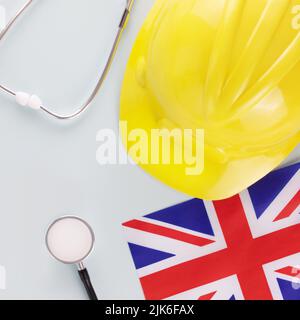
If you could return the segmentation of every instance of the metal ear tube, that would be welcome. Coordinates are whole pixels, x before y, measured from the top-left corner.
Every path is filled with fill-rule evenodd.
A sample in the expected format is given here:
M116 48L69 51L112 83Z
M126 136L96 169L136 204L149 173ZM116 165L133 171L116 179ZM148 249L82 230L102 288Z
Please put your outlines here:
M0 84L0 90L10 95L15 97L16 102L20 105L26 107L36 110L40 110L57 119L62 120L68 120L77 117L87 110L95 98L102 86L110 69L111 66L118 48L118 45L122 36L123 31L125 28L130 15L130 12L134 2L134 0L127 0L125 8L120 22L116 34L115 39L112 46L110 53L103 70L100 74L98 81L89 96L86 100L78 109L71 113L67 114L61 114L53 111L44 105L43 104L41 99L37 95L24 92L20 92L10 89L6 85ZM1 32L0 35L0 39L1 41L18 19L35 0L28 0L24 5L15 15Z

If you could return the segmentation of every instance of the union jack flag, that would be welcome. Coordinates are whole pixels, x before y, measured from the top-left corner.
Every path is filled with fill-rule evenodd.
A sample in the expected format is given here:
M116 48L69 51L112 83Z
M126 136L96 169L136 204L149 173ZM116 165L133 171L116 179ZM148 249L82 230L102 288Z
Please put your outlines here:
M123 224L126 236L133 259L146 299L213 300L268 300L275 299L300 300L300 163L273 172L242 193L226 200L210 202L196 199L132 220Z

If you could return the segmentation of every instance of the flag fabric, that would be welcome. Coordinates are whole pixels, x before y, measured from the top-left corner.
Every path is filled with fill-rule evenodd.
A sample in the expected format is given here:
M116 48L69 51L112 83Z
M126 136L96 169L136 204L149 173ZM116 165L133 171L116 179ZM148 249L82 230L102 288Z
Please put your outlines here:
M196 199L126 222L123 226L130 250L146 299L154 300L167 299L190 300L282 300L300 300L300 163L273 172L242 193L226 200L209 202Z

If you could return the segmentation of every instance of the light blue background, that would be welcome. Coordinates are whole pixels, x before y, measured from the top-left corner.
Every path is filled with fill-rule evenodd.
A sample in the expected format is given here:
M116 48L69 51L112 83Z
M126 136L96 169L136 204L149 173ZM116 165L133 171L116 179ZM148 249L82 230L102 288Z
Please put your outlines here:
M44 239L46 228L55 218L67 214L76 214L87 220L93 226L96 236L96 246L87 263L92 278L100 297L106 299L143 299L142 293L122 230L121 223L130 219L182 201L188 198L155 181L136 166L100 166L96 161L96 134L101 129L109 127L117 131L120 89L127 60L139 29L154 0L137 0L133 10L131 20L121 42L120 47L108 78L89 111L79 120L71 122L58 122L40 114L23 109L16 105L8 95L0 94L0 264L6 266L7 278L7 289L0 291L0 299L80 299L86 297L73 267L60 264L51 258L45 248ZM124 7L125 0L35 0L35 4L20 20L0 46L0 82L20 91L36 93L43 98L44 103L59 111L70 111L84 100L94 84L108 54ZM0 5L5 5L10 16L25 0L0 0ZM289 162L300 160L300 149L290 157Z

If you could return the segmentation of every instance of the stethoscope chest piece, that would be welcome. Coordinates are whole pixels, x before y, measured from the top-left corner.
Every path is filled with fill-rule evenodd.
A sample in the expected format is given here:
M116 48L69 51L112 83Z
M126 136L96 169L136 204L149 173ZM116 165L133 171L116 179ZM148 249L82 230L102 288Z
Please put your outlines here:
M77 264L79 275L87 291L88 295L91 300L98 300L95 292L91 283L89 275L87 270L84 266L83 261L91 252L94 246L95 238L93 230L88 223L79 217L71 216L65 216L54 221L49 227L46 234L46 245L51 255L60 262L67 264Z

